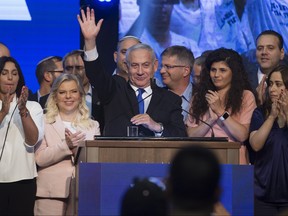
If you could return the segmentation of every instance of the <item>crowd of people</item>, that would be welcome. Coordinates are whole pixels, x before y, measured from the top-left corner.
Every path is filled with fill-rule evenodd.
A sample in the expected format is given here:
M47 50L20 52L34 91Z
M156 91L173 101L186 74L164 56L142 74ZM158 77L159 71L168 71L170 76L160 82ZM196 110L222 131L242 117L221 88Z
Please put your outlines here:
M195 60L193 49L182 45L167 45L158 56L150 45L133 36L126 36L119 40L114 56L116 67L113 77L106 70L96 46L97 37L100 31L103 20L95 21L95 14L93 9L88 8L77 16L84 40L84 50L73 50L63 57L50 56L40 61L36 67L36 75L40 88L33 94L25 84L25 80L19 64L10 54L9 49L0 42L0 137L4 140L0 144L0 215L65 215L70 201L71 180L75 176L74 157L78 146L82 141L94 139L94 136L127 137L127 127L133 125L138 127L139 136L150 137L209 137L213 136L227 137L229 141L241 143L240 154L240 164L255 164L255 215L277 215L288 206L288 111L288 67L282 61L284 57L283 37L274 30L266 30L260 33L255 42L258 66L255 68L245 63L240 54L233 49L219 48L205 52ZM219 199L217 190L220 173L218 164L210 153L200 149L187 149L187 153L179 153L171 167L171 174L168 187L172 195L171 202L173 203L172 214L193 212L202 215L210 215ZM199 183L203 180L199 174L197 179L192 173L196 172L194 163L203 163L214 181L208 184L211 188L193 188L185 192L180 186L188 181ZM159 87L154 74L158 69L165 87ZM200 190L208 192L198 197ZM188 163L192 167L184 167L183 162ZM206 155L207 161L199 156ZM186 201L180 194L185 193ZM196 71L196 65L201 69Z

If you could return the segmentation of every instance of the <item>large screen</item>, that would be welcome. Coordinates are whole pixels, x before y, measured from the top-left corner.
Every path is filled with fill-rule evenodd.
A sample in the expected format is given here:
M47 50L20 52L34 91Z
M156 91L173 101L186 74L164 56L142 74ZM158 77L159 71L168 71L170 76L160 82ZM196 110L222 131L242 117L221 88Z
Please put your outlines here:
M257 35L264 30L272 29L280 33L284 38L284 48L286 53L288 49L288 0L120 0L119 38L128 35L133 35L139 37L142 42L147 43L152 46L155 51L158 58L163 50L170 45L183 45L191 49L196 57L206 50L211 50L222 47L231 48L237 51L244 56L251 58L251 62L256 62L255 57L255 43Z
M98 47L104 59L106 65L112 73L115 67L113 63L113 52L116 48L118 39L126 35L133 35L139 37L143 42L152 45L158 57L166 47L176 44L184 45L191 48L196 58L204 51L222 47L233 48L241 54L250 58L255 63L255 41L258 34L263 30L272 29L281 33L284 38L284 48L286 53L288 49L288 4L287 0L267 0L263 1L255 0L104 0L60 0L39 1L31 0L8 0L0 2L0 42L4 43L9 47L12 56L18 60L24 73L27 85L33 92L39 88L35 75L35 69L38 62L45 57L53 55L63 56L68 52L82 47L83 39L80 46L80 31L76 16L79 12L79 7L88 5L94 8L96 12L96 19L105 18L98 40Z
M155 50L157 54L169 45L180 44L184 44L192 49L196 57L200 55L203 51L223 47L231 48L237 51L241 54L255 48L255 41L257 36L261 31L271 29L276 31L283 35L285 43L288 36L288 0L268 0L264 1L254 0L158 0L120 0L119 37L129 34L139 37L143 42L151 44ZM285 46L286 51L288 47L286 41Z
M79 1L75 0L46 0L42 1L32 0L2 0L0 3L0 27L1 31L0 36L0 41L7 45L10 50L12 56L19 62L25 77L26 84L33 92L37 90L39 86L35 74L36 64L42 59L48 56L54 55L63 56L71 50L80 48L80 32L78 22L76 16L79 12Z

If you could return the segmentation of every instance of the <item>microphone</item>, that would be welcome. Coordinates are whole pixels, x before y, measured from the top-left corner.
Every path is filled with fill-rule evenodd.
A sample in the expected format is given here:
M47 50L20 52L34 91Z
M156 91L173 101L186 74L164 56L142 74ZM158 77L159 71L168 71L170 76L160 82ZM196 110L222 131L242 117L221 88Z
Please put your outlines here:
M148 98L152 96L153 92L151 93L145 97L138 101L136 102L138 103L133 104L133 107L137 105L138 107L139 103L142 103L140 102L144 101Z
M210 128L211 132L211 138L214 138L215 136L214 131L212 126L206 122L200 119L198 119L198 120L206 125ZM192 117L194 116L189 112L184 109L181 110L186 113Z
M106 132L106 126L110 124L112 120L113 121L116 120L118 118L127 113L128 110L125 109L125 110L119 113L117 114L119 115L112 116L114 117L108 120L110 121L105 122L104 131L103 129L103 134L105 134L104 136L106 136L106 135L105 130ZM145 97L135 103L131 103L129 107L129 111L132 111L136 105L138 108L138 104L145 100L153 95L153 92L151 93ZM135 115L135 114L136 113L132 114ZM135 96L136 98L136 95Z
M4 139L2 149L0 155L0 163L3 155L3 154L6 143L8 133L10 126L11 121L16 109L18 106L17 102L16 105L12 112L10 119L8 123L7 128L6 130Z

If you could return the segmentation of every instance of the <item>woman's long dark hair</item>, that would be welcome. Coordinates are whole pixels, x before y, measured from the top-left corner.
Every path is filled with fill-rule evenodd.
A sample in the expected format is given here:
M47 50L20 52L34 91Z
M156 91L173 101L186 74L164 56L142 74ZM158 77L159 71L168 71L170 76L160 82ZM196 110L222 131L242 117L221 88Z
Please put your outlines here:
M17 70L18 71L19 79L16 90L16 93L17 97L20 97L23 85L24 87L25 85L25 80L20 66L18 62L13 57L9 57L3 56L4 57L0 57L0 73L2 73L2 69L3 71L5 65L7 62L11 62L14 63Z
M266 119L268 117L271 111L272 103L271 99L268 93L269 83L270 83L271 75L275 72L280 72L282 79L286 89L288 89L288 66L284 64L280 64L282 65L279 65L270 72L266 81L267 83L266 99L264 103L263 104L263 111Z
M231 114L234 114L240 111L242 103L243 90L250 90L252 93L252 89L248 80L247 74L245 71L241 56L235 51L231 49L220 48L215 50L208 55L201 73L199 87L196 91L194 95L192 105L190 111L193 115L196 120L200 119L208 110L208 104L205 98L206 93L210 90L215 91L217 90L212 81L210 77L210 70L213 63L222 61L226 63L229 68L231 69L232 73L231 87L228 92L225 103L225 108L227 109L231 108L232 111Z

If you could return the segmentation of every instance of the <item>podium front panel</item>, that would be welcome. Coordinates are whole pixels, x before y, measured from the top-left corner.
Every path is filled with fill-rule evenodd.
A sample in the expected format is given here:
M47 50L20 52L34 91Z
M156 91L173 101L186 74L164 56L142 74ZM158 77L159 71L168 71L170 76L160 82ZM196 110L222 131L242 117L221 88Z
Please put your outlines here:
M168 174L169 165L165 164L115 163L81 163L79 166L79 200L78 215L101 215L110 216L120 215L121 200L125 192L132 183L135 177L142 178L152 177L164 181ZM222 193L221 198L221 202L231 215L253 215L253 166L235 165L222 165L221 168L222 172L221 181Z

